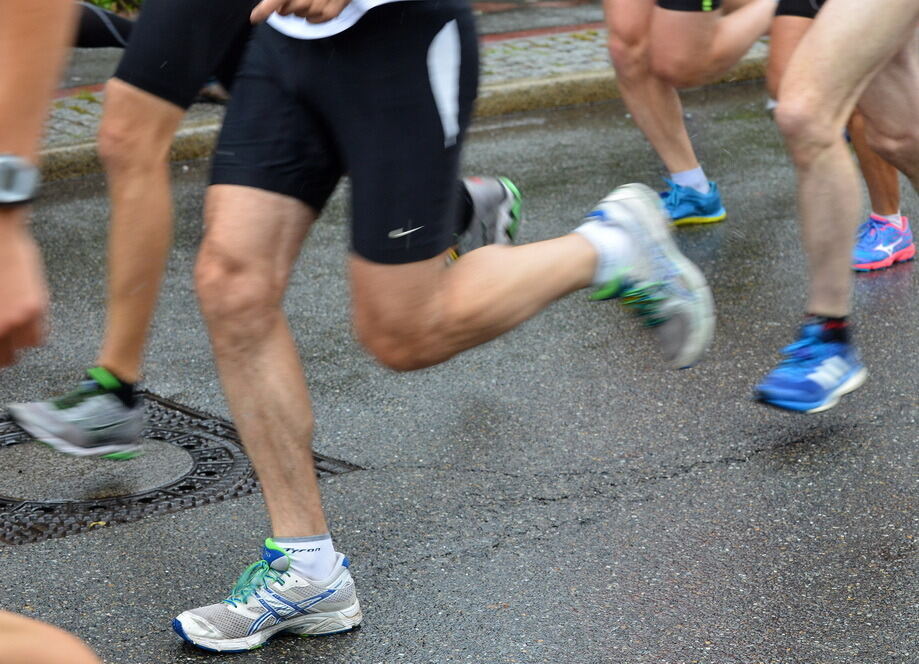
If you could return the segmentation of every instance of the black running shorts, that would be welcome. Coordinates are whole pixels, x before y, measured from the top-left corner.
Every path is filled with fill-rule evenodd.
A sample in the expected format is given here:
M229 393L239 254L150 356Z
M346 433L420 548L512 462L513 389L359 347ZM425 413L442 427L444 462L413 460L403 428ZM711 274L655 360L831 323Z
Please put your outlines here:
M815 18L817 13L826 0L779 0L776 16L786 15L793 16L797 16L811 19Z
M228 90L242 57L251 28L249 15L257 0L146 0L122 58L115 73L115 77L183 108L190 106L198 92L210 77L216 77Z
M657 0L657 6L670 10L694 12L708 12L720 9L722 2L721 0Z
M214 157L211 183L254 187L300 199L319 213L343 174L351 174L352 251L377 263L402 264L431 258L455 244L458 169L461 143L472 112L478 80L478 45L472 13L464 0L412 0L386 4L371 10L352 27L340 34L317 40L302 40L289 37L266 25L257 27L239 72Z

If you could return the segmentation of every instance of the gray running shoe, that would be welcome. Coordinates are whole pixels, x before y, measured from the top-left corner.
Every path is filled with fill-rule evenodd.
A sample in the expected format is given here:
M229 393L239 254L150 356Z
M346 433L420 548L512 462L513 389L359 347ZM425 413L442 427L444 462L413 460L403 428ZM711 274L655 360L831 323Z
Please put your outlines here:
M635 247L633 264L623 267L613 279L602 285L591 295L591 299L600 300L617 298L655 332L667 362L674 368L686 368L697 362L712 340L715 316L712 296L703 273L680 252L671 237L668 218L657 193L642 184L630 184L618 188L601 201L586 217L587 223L596 222L621 229L631 237Z
M229 597L221 602L183 612L172 621L173 630L185 641L205 650L223 652L242 652L260 647L272 637L282 632L303 636L316 636L333 634L351 630L361 623L362 615L347 557L339 554L334 569L326 580L306 579L289 570L290 560L286 552L269 538L262 549L262 558L248 567L239 578Z
M132 408L128 407L113 392L121 386L117 379L104 369L97 367L87 371L88 379L82 382L76 390L50 401L14 404L8 405L8 410L16 423L36 439L47 444L64 453L79 456L101 456L113 459L128 459L140 454L139 437L144 426L143 407L140 402Z
M522 208L520 191L507 177L467 177L463 181L472 201L473 217L468 228L458 239L454 258L489 244L513 244L522 224Z

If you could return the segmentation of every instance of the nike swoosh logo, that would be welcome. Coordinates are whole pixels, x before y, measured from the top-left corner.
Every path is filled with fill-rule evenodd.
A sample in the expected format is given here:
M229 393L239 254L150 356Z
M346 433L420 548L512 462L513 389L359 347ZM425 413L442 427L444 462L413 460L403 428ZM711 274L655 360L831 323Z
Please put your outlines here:
M404 236L424 228L424 226L420 226L408 230L404 230L401 228L392 230L388 233L388 237L392 239L396 239Z

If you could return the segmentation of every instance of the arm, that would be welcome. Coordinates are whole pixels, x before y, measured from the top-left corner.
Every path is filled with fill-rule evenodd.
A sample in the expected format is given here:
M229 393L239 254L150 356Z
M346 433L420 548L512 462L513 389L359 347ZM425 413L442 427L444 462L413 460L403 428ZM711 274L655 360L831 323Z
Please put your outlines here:
M0 154L11 154L36 163L45 115L72 36L75 4L70 0L43 0L39 2L22 2L18 0L0 0L0 143ZM24 206L0 206L0 366L11 364L18 349L39 344L42 338L47 297L38 251L27 229L27 212Z

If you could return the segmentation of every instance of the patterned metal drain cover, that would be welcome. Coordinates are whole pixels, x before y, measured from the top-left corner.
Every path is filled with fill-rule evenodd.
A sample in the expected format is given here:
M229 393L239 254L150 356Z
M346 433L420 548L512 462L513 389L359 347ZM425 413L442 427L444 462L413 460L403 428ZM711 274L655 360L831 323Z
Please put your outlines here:
M191 468L180 477L155 488L135 494L88 500L57 500L41 501L14 499L0 495L0 543L23 544L84 532L92 528L136 521L150 515L167 513L250 494L259 489L252 468L242 448L236 431L229 422L146 393L147 427L143 434L144 439L173 444L183 449L192 459ZM27 442L31 438L4 415L0 417L0 449ZM345 473L360 468L349 463L315 454L316 469L320 476ZM99 463L119 463L100 459Z

